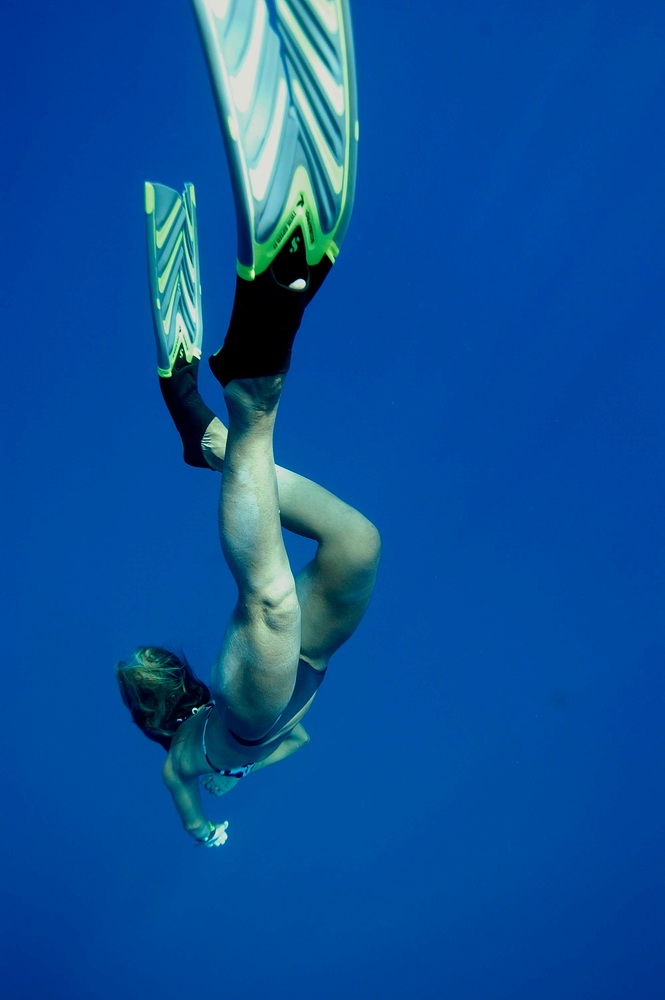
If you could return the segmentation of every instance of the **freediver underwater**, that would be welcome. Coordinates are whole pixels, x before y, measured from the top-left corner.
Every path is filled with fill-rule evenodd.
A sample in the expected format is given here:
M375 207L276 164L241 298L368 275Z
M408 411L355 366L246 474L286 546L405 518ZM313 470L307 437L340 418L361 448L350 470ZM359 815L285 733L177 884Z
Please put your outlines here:
M241 3L192 0L220 118L234 194L238 237L235 300L223 345L209 360L211 371L221 386L229 417L225 425L202 399L197 386L203 332L195 189L188 183L182 193L152 181L145 184L149 282L161 394L181 439L186 464L221 473L218 525L223 555L239 592L207 685L197 677L185 658L159 646L141 646L115 669L121 696L140 730L168 752L161 774L185 829L201 847L219 847L226 841L228 821L214 822L205 816L199 787L221 797L254 771L286 759L310 740L302 721L316 696L334 652L351 637L363 617L374 589L380 553L379 531L366 517L314 482L275 464L272 435L295 337L308 306L331 271L348 226L354 196L358 133L354 53L348 0L247 0ZM314 558L295 575L285 550L282 528L317 542Z

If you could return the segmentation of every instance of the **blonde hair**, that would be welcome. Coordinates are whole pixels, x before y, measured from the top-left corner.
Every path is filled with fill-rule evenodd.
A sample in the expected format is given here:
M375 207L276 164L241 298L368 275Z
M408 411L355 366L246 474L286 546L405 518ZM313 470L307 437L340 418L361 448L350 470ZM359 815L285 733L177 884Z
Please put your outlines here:
M137 647L129 662L121 661L116 666L115 674L123 702L130 711L133 721L147 737L159 743L168 750L178 725L192 713L192 709L210 701L210 691L194 674L183 654L179 656L162 647Z

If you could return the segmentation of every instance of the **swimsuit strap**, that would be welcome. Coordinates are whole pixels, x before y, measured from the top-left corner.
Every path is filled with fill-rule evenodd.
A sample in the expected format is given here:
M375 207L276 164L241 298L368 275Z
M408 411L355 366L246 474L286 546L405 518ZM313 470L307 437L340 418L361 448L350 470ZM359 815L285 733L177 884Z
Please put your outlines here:
M209 759L207 752L205 736L208 722L213 707L213 703L209 703L205 708L207 710L202 732L202 747L205 759L212 768L216 770Z

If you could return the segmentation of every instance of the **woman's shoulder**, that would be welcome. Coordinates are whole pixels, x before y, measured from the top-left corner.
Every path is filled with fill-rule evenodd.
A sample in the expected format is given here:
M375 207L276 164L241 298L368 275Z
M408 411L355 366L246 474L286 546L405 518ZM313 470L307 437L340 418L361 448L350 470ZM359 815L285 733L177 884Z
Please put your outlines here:
M195 777L209 770L204 760L201 745L201 732L204 719L204 713L199 713L185 720L178 728L173 738L164 767L165 771L181 778L188 778Z

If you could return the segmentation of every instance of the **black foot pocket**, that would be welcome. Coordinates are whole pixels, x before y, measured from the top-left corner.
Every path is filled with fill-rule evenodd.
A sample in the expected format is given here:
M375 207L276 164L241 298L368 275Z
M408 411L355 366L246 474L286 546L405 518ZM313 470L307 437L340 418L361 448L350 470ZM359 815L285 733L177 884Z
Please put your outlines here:
M197 378L199 361L195 360L188 364L177 364L170 378L159 377L160 389L165 402L183 444L184 460L187 464L194 467L210 469L201 449L201 441L206 429L215 417L214 413L203 401L198 391Z

